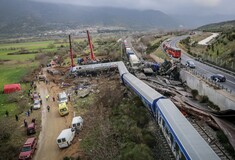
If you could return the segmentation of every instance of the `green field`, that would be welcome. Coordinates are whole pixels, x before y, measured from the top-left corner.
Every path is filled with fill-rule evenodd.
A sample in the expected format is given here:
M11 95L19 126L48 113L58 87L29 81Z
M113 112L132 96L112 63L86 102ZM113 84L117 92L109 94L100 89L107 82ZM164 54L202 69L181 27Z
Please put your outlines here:
M0 44L0 60L15 60L20 61L33 60L35 57L36 53L34 53L24 54L25 51L25 53L30 52L36 52L36 51L44 53L42 52L45 52L56 51L57 47L62 46L60 45L65 45L65 43L54 44L54 41L40 41L38 42L32 42L18 43L14 43ZM20 50L23 54L11 55L7 55L10 53L14 53L19 52ZM50 47L51 43L53 45Z
M41 41L39 42L34 42L16 43L0 44L0 60L6 60L0 64L0 86L1 90L0 99L0 115L4 115L7 109L10 115L14 115L14 114L19 111L17 109L17 105L14 103L9 102L9 98L10 94L3 94L3 89L5 84L20 83L20 80L30 71L38 66L38 62L34 60L36 54L28 54L8 55L8 53L18 52L22 48L30 52L35 51L39 49L43 52L55 51L59 45L55 44L53 48L49 48L48 45L54 43L54 41ZM21 84L21 87L24 92L28 86L28 84Z
M33 42L17 43L1 44L0 45L0 49L6 48L10 49L11 48L24 48L32 50L34 49L45 48L49 45L47 44L54 43L54 41L41 41L39 42Z

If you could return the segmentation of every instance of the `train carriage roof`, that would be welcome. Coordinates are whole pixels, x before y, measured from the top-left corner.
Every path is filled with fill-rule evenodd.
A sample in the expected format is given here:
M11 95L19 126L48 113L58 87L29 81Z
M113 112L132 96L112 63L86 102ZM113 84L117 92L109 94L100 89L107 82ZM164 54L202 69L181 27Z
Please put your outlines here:
M164 116L170 126L170 130L174 132L180 142L190 156L191 159L200 159L205 160L203 159L211 160L215 160L219 159L219 158L211 148L190 123L183 115L173 103L168 99L161 99L157 102L157 107L158 105L159 109Z
M124 76L126 81L132 86L134 87L136 93L136 91L139 93L146 99L151 103L156 99L162 97L164 97L159 93L157 92L149 86L142 81L138 79L138 78L131 74L125 74Z

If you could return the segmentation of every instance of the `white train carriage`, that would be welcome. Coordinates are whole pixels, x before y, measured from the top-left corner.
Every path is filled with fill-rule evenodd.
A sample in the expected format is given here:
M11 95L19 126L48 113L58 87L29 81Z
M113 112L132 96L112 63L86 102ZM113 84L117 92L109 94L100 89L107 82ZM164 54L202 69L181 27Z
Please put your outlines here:
M190 123L182 114L178 109L173 103L173 102L168 99L161 99L157 101L156 106L157 107L156 112L156 116L158 123L161 128L166 139L171 149L177 160L179 159L182 160L186 159L189 160L189 159L196 160L218 160L220 159L207 143Z
M124 63L122 61L118 62L118 67L119 73L122 79L122 75L126 74L124 73L129 73L129 72L126 67Z
M130 55L129 56L129 60L132 68L134 68L134 69L139 67L141 63L139 59L136 55L132 54Z
M142 81L138 79L138 78L133 75L129 73L125 74L122 77L123 82L140 97L145 106L148 106L148 109L153 112L155 107L151 104L155 104L158 99L163 98L165 97L161 95L161 94L157 92Z

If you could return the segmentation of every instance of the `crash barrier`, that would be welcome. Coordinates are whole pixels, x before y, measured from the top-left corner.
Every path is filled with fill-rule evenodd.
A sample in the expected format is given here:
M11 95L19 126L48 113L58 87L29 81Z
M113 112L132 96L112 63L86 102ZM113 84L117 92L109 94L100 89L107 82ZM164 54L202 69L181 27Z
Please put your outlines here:
M196 89L201 96L205 95L208 97L210 101L217 105L220 109L220 110L235 109L235 97L234 92L233 92L229 89L225 88L222 84L218 84L218 83L213 81L209 78L204 75L203 75L192 69L181 69L180 74L180 76L183 82L185 81L188 87L189 87L192 89Z

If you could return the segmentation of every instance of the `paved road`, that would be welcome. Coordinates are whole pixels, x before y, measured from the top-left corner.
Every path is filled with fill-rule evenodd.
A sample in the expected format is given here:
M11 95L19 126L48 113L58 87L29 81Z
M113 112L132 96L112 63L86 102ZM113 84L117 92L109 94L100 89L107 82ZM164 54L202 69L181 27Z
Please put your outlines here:
M222 84L225 88L229 88L227 89L232 90L232 93L235 94L235 76L229 74L213 67L207 65L198 61L196 61L194 60L196 66L195 70L201 74L202 74L209 78L214 74L223 74L227 79L227 81L222 83L219 84ZM181 36L173 38L169 42L169 44L173 47L177 47L177 42L178 42L183 39L187 37L187 35L185 36ZM190 58L190 56L185 52L181 52L183 53L181 57L181 63L184 64L185 64L186 60L192 59L194 58Z

